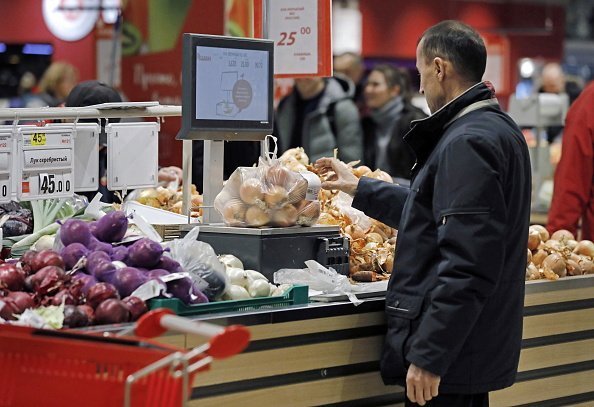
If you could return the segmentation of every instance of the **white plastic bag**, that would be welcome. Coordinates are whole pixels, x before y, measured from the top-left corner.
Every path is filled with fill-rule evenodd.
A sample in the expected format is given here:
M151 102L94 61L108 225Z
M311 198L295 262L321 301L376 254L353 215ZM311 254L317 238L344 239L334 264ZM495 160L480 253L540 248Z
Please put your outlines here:
M305 262L307 268L303 269L281 269L274 273L273 278L275 284L301 284L308 285L310 289L321 291L326 294L334 293L346 295L355 306L363 303L353 293L353 289L347 277L338 273L332 268L327 268L312 259Z
M199 228L195 227L182 239L177 239L165 244L170 250L170 256L175 260L180 263L184 271L188 272L195 283L208 298L211 301L220 299L227 288L228 280L224 264L220 262L213 248L209 244L197 240Z

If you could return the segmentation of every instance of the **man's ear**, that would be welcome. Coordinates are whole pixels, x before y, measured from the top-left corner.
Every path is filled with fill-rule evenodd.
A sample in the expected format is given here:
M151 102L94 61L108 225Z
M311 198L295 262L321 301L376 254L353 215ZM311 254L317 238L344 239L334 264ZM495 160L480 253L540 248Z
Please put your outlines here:
M439 81L441 81L445 79L446 71L446 65L445 60L440 57L436 57L433 59L434 71L436 76Z

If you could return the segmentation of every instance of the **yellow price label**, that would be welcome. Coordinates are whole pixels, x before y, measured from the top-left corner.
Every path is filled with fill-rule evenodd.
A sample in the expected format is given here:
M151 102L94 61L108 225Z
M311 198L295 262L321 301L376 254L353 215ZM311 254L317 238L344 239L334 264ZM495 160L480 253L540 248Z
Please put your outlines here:
M34 133L31 137L31 145L34 146L42 146L46 145L46 134L44 133Z

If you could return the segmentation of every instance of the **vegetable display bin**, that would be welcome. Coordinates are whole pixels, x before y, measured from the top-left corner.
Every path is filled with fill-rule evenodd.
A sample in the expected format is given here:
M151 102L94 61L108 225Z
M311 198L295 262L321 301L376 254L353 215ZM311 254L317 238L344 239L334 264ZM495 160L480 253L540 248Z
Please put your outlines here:
M233 300L191 305L186 305L177 298L167 299L154 299L149 301L149 309L166 308L173 310L177 315L188 316L194 316L226 312L246 311L262 309L267 309L282 308L287 306L308 303L308 286L300 285L295 285L285 292L283 296L264 297L241 300Z
M341 236L338 226L320 226L304 227L298 226L282 228L247 228L212 225L200 225L198 239L211 245L217 254L233 254L241 260L245 269L252 269L260 272L273 282L273 273L283 268L301 269L306 267L304 262L308 260L315 260L325 266L334 268L340 274L349 275L349 239Z

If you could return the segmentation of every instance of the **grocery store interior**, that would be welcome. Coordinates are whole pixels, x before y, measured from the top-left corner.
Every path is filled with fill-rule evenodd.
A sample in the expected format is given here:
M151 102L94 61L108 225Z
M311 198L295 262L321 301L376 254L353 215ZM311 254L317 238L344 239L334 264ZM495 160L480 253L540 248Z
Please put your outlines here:
M527 257L516 276L525 291L517 327L518 365L513 385L487 389L491 406L594 406L594 61L594 0L0 0L0 406L186 405L191 406L404 406L410 396L405 385L384 385L379 364L397 327L391 326L388 300L399 291L398 247L412 248L410 237L399 235L398 221L384 223L355 208L362 187L350 194L325 187L342 168L356 185L393 184L421 195L427 191L414 188L420 162L408 147L405 135L415 120L431 120L437 113L423 93L417 57L420 39L427 29L445 20L457 20L473 27L483 40L487 57L483 81L524 138L531 174L529 224L517 245ZM405 312L406 332L419 328L433 296L403 291L393 308ZM479 253L474 268L498 252L497 238L512 247L506 234L492 239L493 253ZM436 243L450 217L446 213L430 226ZM439 254L422 252L425 240L419 238L419 264L430 264ZM484 237L466 233L462 255ZM317 161L324 156L339 160L330 173ZM508 332L496 332L497 340L513 342L512 321ZM492 360L515 360L517 354L500 354ZM493 323L509 318L506 305ZM412 347L410 338L399 344L401 353Z

